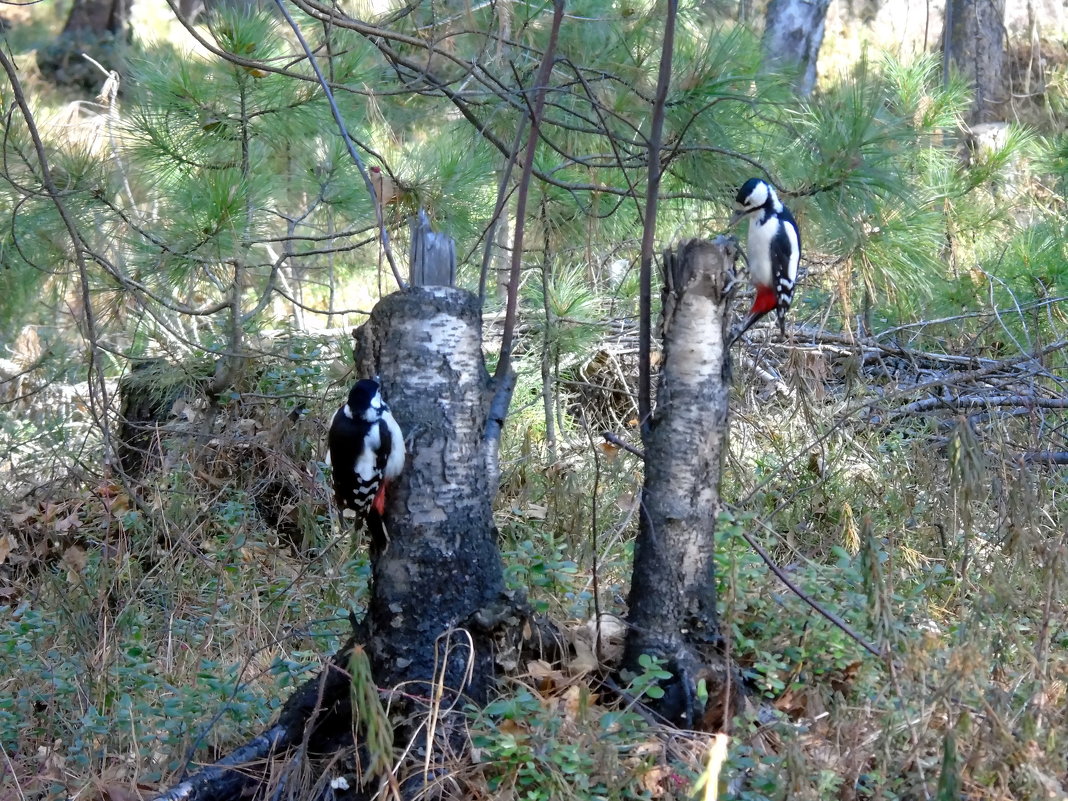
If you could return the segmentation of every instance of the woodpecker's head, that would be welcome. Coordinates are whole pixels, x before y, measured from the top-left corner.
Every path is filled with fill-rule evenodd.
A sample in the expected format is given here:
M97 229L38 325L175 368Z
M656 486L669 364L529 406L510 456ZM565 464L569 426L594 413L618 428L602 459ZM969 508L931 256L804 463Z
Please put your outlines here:
M388 409L382 397L379 382L375 379L362 379L353 386L349 393L347 401L343 409L345 415L351 419L361 418L370 423L380 419L383 411Z
M766 207L778 210L781 205L773 187L764 180L757 178L751 178L744 183L737 193L734 201L735 209L728 226L733 226L745 217Z

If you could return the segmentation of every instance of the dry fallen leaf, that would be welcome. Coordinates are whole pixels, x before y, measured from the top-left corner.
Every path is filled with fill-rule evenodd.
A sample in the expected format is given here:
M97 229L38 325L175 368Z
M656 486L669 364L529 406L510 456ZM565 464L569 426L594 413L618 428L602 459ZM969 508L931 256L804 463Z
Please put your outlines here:
M582 639L576 638L573 643L576 655L567 665L568 671L573 675L580 675L597 669L599 665L590 643L586 642Z
M807 689L788 689L774 701L773 706L794 720L807 716L810 698Z
M58 532L65 532L80 527L82 524L76 512L71 512L70 514L56 521L53 525L54 530Z
M550 693L556 689L567 684L567 680L561 671L554 668L547 662L543 660L531 660L526 666L528 675L533 679L539 691L544 694Z
M588 687L580 684L573 684L563 693L563 709L568 720L575 722L580 721L580 713L596 702L598 696L590 692Z
M530 504L521 513L524 518L535 520L542 520L546 519L548 507L544 505Z
M606 441L599 443L599 448L604 456L611 461L615 459L618 455L620 448L614 444Z
M616 664L622 659L627 628L626 623L621 617L608 613L602 613L600 617L599 636L599 654L601 662L607 664ZM592 618L586 621L587 639L592 643L598 635L598 628L596 620Z
M84 548L76 545L68 548L63 552L61 559L62 564L67 570L67 578L69 583L75 583L80 580L80 575L86 566L87 562L87 554Z
M17 542L11 534L6 534L2 537L0 537L0 565L4 564L11 553L13 551L17 548Z
M120 515L132 510L132 502L129 495L125 493L121 493L109 500L105 498L105 505L111 515Z
M17 526L21 525L31 518L37 515L37 509L28 509L23 512L10 514L10 519L12 524Z

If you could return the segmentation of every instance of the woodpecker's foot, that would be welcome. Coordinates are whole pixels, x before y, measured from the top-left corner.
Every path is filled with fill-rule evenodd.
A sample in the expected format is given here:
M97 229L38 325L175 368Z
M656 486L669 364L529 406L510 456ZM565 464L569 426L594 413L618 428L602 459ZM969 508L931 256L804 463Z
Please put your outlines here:
M405 438L406 451L410 452L417 436L423 432L425 428L425 426L421 424L415 424L408 432Z
M744 264L744 269L747 274L750 266L748 256L745 251L744 251L739 248L739 255L741 259Z

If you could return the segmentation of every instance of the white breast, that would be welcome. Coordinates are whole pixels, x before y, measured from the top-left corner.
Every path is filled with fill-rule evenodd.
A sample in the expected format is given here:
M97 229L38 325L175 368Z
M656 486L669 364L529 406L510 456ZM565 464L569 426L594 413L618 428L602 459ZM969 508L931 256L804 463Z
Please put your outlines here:
M756 285L772 287L772 271L770 258L771 242L778 229L778 218L773 215L766 216L762 214L750 218L749 224L747 256L751 281Z
M402 471L405 463L405 445L403 433L392 414L388 411L383 414L382 420L386 423L391 435L392 448L383 471L384 477L390 480L397 477Z
M363 482L369 482L376 477L376 468L377 454L381 444L381 439L378 425L372 425L369 433L365 436L363 446L354 464L354 472Z

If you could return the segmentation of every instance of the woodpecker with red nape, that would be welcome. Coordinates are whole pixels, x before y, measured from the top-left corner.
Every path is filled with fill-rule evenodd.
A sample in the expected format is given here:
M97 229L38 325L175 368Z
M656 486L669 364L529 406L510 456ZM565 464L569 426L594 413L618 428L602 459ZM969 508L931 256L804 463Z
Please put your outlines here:
M384 514L386 486L402 472L405 460L405 446L403 433L382 397L380 384L377 379L361 379L351 388L346 402L333 415L328 434L328 462L333 468L332 475L336 502L340 510L352 509L360 522L373 509L380 516Z
M781 334L785 337L785 318L792 302L801 250L801 240L797 224L788 208L780 201L774 188L767 182L758 178L751 178L742 185L735 198L735 211L728 225L733 226L744 218L749 218L747 256L750 280L756 291L756 297L748 317L731 340L730 345L763 316L775 309Z

